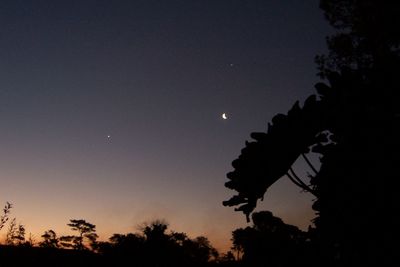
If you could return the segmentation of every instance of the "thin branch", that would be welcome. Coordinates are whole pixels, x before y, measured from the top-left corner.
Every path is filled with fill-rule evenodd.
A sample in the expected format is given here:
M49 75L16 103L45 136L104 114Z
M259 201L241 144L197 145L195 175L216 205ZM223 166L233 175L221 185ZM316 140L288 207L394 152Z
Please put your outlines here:
M9 216L11 208L12 208L12 204L8 202L6 202L6 204L3 210L3 214L0 217L0 230L4 227L5 223L9 220Z
M303 185L296 181L293 177L294 176L292 176L288 173L286 173L286 174L291 181L296 185L300 187L305 190L307 190L307 189L303 187Z
M287 171L286 176L289 177L290 181L291 181L296 185L300 187L304 187L302 185L293 178L293 176L291 176Z
M287 174L291 180L294 182L295 179L297 183L294 183L299 186L306 191L312 193L315 197L316 195L315 191L302 181L296 174L291 167L289 170L291 173L291 175L288 172ZM290 178L290 176L292 176L292 178Z
M304 190L304 191L312 193L314 195L315 195L313 191L307 186L304 186L306 185L300 183L294 178L293 177L293 176L288 173L286 173L286 174L291 181L296 185Z
M292 167L290 168L289 169L289 170L291 174L296 181L301 184L305 187L309 188L309 186L305 183L303 181L294 171Z
M318 172L315 167L314 167L310 161L304 153L300 154L302 155L304 159L316 175L318 174Z

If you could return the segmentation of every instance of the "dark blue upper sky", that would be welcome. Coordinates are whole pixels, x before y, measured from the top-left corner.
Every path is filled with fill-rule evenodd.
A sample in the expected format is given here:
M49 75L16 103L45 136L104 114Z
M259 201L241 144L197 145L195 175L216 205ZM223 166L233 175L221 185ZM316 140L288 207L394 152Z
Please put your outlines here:
M70 218L82 217L98 225L99 233L127 232L143 221L162 217L170 221L172 228L192 234L206 234L220 248L229 241L230 230L246 224L243 216L220 204L233 193L224 188L225 174L231 170L230 162L235 159L252 131L265 131L268 122L275 113L287 111L296 100L303 100L314 91L313 86L317 81L314 55L325 52L325 36L330 32L316 1L212 0L60 1L13 0L0 2L0 201L12 201L15 205L15 214L28 229L39 236L41 231L51 228L65 232L65 225ZM281 181L272 191L264 206L289 222L305 227L312 215L309 209L310 199L286 181ZM223 112L228 113L228 120L220 119Z

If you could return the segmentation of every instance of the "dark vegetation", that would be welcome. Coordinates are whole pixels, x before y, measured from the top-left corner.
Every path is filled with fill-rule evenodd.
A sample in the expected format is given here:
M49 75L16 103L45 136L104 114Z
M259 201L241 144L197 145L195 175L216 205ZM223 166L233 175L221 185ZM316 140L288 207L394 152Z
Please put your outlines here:
M244 213L252 225L232 232L232 251L220 256L205 237L189 238L186 234L168 231L166 222L156 221L144 226L139 233L115 234L106 242L99 242L95 225L83 220L71 220L69 225L76 235L58 237L55 231L49 230L44 233L40 242L25 237L25 228L14 219L9 219L11 204L7 203L0 218L0 231L7 225L6 245L0 247L0 266L207 266L211 265L240 266L396 266L399 219L396 181L399 177L400 125L400 113L398 79L400 72L399 50L400 46L400 1L354 0L321 0L320 5L329 23L338 31L327 39L329 54L316 56L320 78L324 81L315 85L317 94L309 97L302 106L297 102L287 114L278 114L272 120L266 132L251 134L253 141L247 142L239 157L232 163L234 170L228 174L227 187L238 192L223 204L227 206L239 206L235 209ZM315 199L312 206L316 213L312 226L305 233L294 226L288 225L268 211L254 212L258 202L275 182L285 176L302 189L314 195ZM308 164L311 173L306 177L299 177L292 166L299 158ZM310 152L319 155L318 169L309 159Z
M226 265L233 264L233 259L228 256L220 256L210 243L206 237L201 236L191 239L184 233L173 232L167 231L169 225L160 219L144 225L139 233L115 234L106 242L97 240L96 226L83 220L70 220L69 225L76 235L58 237L54 230L45 231L40 242L36 242L31 239L25 240L25 229L23 225L16 226L15 218L10 221L7 233L6 245L0 246L0 266L207 266L219 264ZM9 209L7 205L3 216L5 223L8 219Z
M232 234L232 241L233 245L230 251L225 254L219 254L206 237L189 238L186 233L169 231L167 223L161 219L142 225L138 233L116 234L112 235L108 241L97 241L96 226L84 220L73 219L67 224L76 235L58 236L54 230L46 230L38 241L31 237L26 238L25 227L16 223L16 218L10 219L11 204L7 203L1 216L3 223L1 227L8 225L5 245L0 245L0 266L150 266L192 266L196 267L207 266L242 266L246 263L256 266L267 258L270 264L280 262L287 264L294 264L308 255L310 251L306 233L293 226L285 224L281 219L273 216L271 212L265 211L252 214L254 224L243 229L237 229ZM286 253L295 253L296 256L286 257Z
M312 206L316 213L313 226L306 234L311 249L312 257L307 257L297 264L323 266L397 266L396 259L399 219L396 183L399 177L400 158L398 154L400 146L400 111L398 78L400 74L400 59L399 54L400 42L400 1L348 0L321 0L320 5L326 17L337 33L327 38L329 54L316 57L320 77L326 81L316 84L317 95L310 96L301 107L297 102L287 114L279 114L274 117L266 132L250 134L254 141L248 142L239 157L233 163L234 170L228 174L227 187L239 193L223 203L227 206L239 206L235 209L242 212L249 218L256 206L258 200L262 200L268 188L278 180L286 176L303 190L308 191L316 197ZM310 174L306 178L298 176L292 166L299 157L310 166ZM320 168L316 169L307 157L309 153L319 154ZM261 265L270 263L266 257L263 261L249 253L247 262L257 261ZM290 251L285 257L297 257L297 251ZM288 266L283 261L269 266Z

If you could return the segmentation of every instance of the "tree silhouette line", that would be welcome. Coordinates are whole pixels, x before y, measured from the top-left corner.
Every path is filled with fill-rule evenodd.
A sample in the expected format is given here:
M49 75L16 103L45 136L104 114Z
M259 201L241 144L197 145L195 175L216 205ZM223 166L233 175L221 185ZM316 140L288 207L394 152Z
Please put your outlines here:
M191 238L185 233L168 230L168 224L163 220L157 220L141 225L139 233L113 234L108 241L98 241L98 236L96 232L96 225L90 223L83 219L73 219L67 224L74 233L73 235L58 236L56 232L51 229L44 232L41 236L41 240L36 242L31 238L26 239L25 226L17 223L16 218L10 218L11 204L7 203L0 218L1 222L0 229L8 224L5 245L0 247L0 264L12 264L9 266L21 266L32 265L42 261L41 266L128 266L127 264L138 266L189 266L234 265L234 259L231 254L221 255L211 244L207 237L203 236Z
M1 229L8 223L5 245L0 246L0 266L25 266L29 265L54 266L156 266L264 266L266 258L269 266L287 266L303 261L310 255L311 245L306 233L291 225L285 224L280 218L276 217L269 211L256 212L252 214L253 225L232 231L232 249L224 254L220 254L211 244L207 237L201 236L190 238L187 234L182 232L168 231L168 224L163 220L156 220L142 225L137 233L113 234L108 241L99 241L95 225L83 219L71 219L67 224L74 233L73 235L58 236L55 230L46 230L39 241L34 240L31 236L26 240L25 225L17 224L16 218L10 218L11 203L7 203L1 216ZM275 265L283 262L287 265ZM285 257L289 253L292 257Z

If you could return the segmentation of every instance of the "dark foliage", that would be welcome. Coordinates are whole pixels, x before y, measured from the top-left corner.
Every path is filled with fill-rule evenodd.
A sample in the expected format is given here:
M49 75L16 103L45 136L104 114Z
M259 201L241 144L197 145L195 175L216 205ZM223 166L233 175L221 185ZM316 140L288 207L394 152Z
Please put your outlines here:
M98 236L96 233L96 226L86 221L81 219L77 220L75 219L71 219L69 224L66 224L73 230L78 232L78 235L74 236L62 236L59 240L61 245L65 248L73 248L77 250L95 249L97 244L96 243Z
M279 266L286 266L303 265L314 266L313 261L308 257L312 255L310 242L307 238L306 233L291 225L285 224L280 218L273 216L271 212L267 211L252 213L253 226L235 230L232 234L233 248L237 253L238 256L246 266L264 266L266 261L270 267Z
M321 76L327 79L327 83L319 83L315 86L319 97L310 96L301 108L297 102L287 115L278 114L273 119L266 133L254 133L250 135L255 141L247 142L239 158L232 163L234 170L228 174L227 187L239 193L223 204L230 206L239 206L236 210L243 211L248 217L271 185L286 174L294 183L317 196L313 206L317 214L314 228L308 232L319 252L314 256L322 259L321 266L392 266L397 258L393 244L397 242L399 236L398 227L399 223L396 184L399 177L400 158L398 154L400 146L400 114L398 77L400 76L399 37L399 21L400 3L396 1L350 0L321 0L321 6L330 23L339 31L328 39L329 54L317 58ZM321 167L306 183L290 169L296 159L310 151L320 154Z
M19 246L0 246L0 267L9 267L7 266L17 267L34 266L49 267L53 266L62 267L73 266L78 267L105 266L100 256L89 251L84 251L37 247Z
M109 242L96 242L96 249L90 250L82 244L78 243L81 239L77 239L76 236L66 236L58 238L56 234L53 230L46 231L43 235L43 240L38 247L14 245L4 246L0 246L0 266L74 266L78 267L83 266L143 266L153 267L164 266L168 267L177 266L210 266L218 264L218 254L206 237L197 237L193 239L188 238L186 234L173 232L169 233L167 231L168 225L162 221L155 221L144 226L141 233L115 234L109 239ZM88 223L83 220L71 220L70 226L84 237L86 233L93 233L94 225ZM230 258L225 258L220 262L221 266L233 266L237 263ZM60 248L59 241L64 242L69 241L69 249Z
M59 239L57 238L57 234L52 230L47 230L49 231L45 231L45 233L41 236L43 239L43 240L40 244L41 247L50 248L58 248L59 246Z
M317 56L317 63L319 64L320 74L323 77L333 72L341 71L344 67L359 71L367 70L373 68L378 64L383 64L387 58L399 56L400 28L399 29L400 19L398 12L400 9L400 1L354 0L320 0L320 6L329 22L339 32L327 38L327 42L330 54Z
M142 234L128 234L126 235L116 234L111 237L109 242L103 242L99 244L99 252L107 261L117 265L123 264L127 262L134 262L140 266L207 266L211 264L209 260L216 259L216 250L210 244L207 238L203 237L198 237L194 239L189 239L185 233L166 233L168 226L164 221L156 221L144 226L142 230Z

